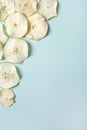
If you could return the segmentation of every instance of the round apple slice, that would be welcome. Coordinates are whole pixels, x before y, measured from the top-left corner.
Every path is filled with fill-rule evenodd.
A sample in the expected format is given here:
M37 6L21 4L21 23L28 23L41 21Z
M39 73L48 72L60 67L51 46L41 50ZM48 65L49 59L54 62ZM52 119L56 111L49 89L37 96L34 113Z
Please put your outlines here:
M29 17L28 17L30 25L30 29L26 36L27 37L34 40L39 40L45 37L48 31L48 24L44 17L43 17L39 14L37 13L33 15Z
M0 44L0 61L2 59L3 55L3 47L1 43Z
M8 41L4 48L4 55L7 60L8 61L12 63L20 63L24 61L28 56L28 46L27 42L23 41L25 40L17 39L10 39L12 40Z
M2 89L0 93L0 100L1 104L5 105L3 106L8 106L8 107L14 104L14 99L15 95L13 91L10 89Z
M9 38L5 35L4 30L3 24L0 24L0 42L3 44L5 44L8 39Z
M38 7L39 7L38 12L47 19L47 20L52 18L53 17L57 16L57 12L58 0L40 0Z
M27 33L28 27L28 23L27 19L23 14L19 13L16 13L9 15L6 20L6 24L5 22L6 26L6 30L9 36L13 37L14 38L18 38L22 37Z
M12 106L14 104L14 100L13 99L9 99L8 101L8 99L0 98L0 103L5 106L8 107Z
M26 15L27 16L33 15L37 10L37 1L35 0L15 0L14 3L15 1L15 5L16 11L20 12Z
M0 0L0 21L5 21L6 17L10 14L13 14L14 12L14 1L12 0Z
M0 97L6 99L13 99L15 95L11 89L2 89L2 91L0 93Z
M17 72L15 65L14 65L10 63L0 63L0 87L1 87L5 89L7 89L15 86L20 82L20 78Z

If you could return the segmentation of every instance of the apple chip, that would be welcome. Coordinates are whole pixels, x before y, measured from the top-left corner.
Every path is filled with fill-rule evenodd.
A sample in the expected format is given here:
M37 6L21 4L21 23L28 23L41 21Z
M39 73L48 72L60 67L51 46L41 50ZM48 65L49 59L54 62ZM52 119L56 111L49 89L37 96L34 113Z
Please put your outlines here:
M5 89L13 87L19 83L20 81L20 79L16 69L15 65L14 65L10 63L0 63L0 87L5 88Z
M30 29L26 36L27 37L34 40L39 40L45 37L48 31L48 24L44 17L43 17L39 14L37 13L33 15L29 17L28 17L30 25Z
M4 48L4 55L7 60L8 61L12 63L20 63L24 61L28 56L28 46L27 42L23 41L25 40L17 39L13 39L9 41L8 41Z
M26 15L27 16L29 16L33 14L37 11L37 1L35 0L15 0L15 5L16 11L20 12Z
M13 14L14 12L14 1L12 0L0 0L0 21L5 21L6 17L10 14Z
M27 33L28 27L28 23L27 19L23 14L19 13L16 13L9 15L6 20L6 24L5 22L6 26L6 30L9 36L13 37L14 38L18 38L22 37Z
M15 96L12 90L10 89L3 89L0 93L0 103L3 104L3 105L8 107L14 104L14 96Z
M57 16L57 12L58 0L40 0L38 8L38 12L47 19L47 20L52 18L53 17Z

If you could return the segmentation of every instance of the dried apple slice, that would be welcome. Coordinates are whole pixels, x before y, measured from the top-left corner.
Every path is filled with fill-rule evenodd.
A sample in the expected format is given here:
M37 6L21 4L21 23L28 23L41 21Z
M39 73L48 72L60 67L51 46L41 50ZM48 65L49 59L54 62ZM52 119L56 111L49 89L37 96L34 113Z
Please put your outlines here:
M14 104L14 96L15 96L13 91L10 89L3 89L0 93L0 100L1 104L5 105L3 106L8 106L8 107Z
M14 104L14 100L13 99L9 99L8 101L8 99L0 98L0 103L5 106L8 107L12 106Z
M4 55L7 60L8 61L14 63L20 63L24 61L28 56L28 46L27 42L23 41L25 40L17 39L10 39L12 40L8 41L4 48Z
M14 98L15 95L11 89L3 89L0 93L0 97L8 99L10 99Z
M20 82L20 78L17 72L15 65L14 65L10 63L0 63L0 87L7 89L13 87L19 83Z
M39 40L45 37L48 31L48 24L44 17L43 17L39 14L37 13L33 15L29 17L28 17L30 25L30 27L29 31L26 36L27 37L34 40Z
M20 12L26 15L27 16L29 16L33 14L37 11L37 1L35 0L15 0L15 5L16 11Z
M19 13L16 13L9 15L6 20L6 24L5 22L6 26L6 30L9 36L13 37L14 38L18 38L22 37L27 33L28 27L28 23L27 19L23 14Z
M14 12L14 1L12 0L0 0L0 21L5 21L6 17L10 14L13 14Z
M5 35L4 30L3 24L0 24L0 42L3 44L5 44L8 39L9 38Z
M57 16L57 12L58 0L40 0L39 4L38 8L39 6L38 12L47 19L47 20L52 18L53 17Z

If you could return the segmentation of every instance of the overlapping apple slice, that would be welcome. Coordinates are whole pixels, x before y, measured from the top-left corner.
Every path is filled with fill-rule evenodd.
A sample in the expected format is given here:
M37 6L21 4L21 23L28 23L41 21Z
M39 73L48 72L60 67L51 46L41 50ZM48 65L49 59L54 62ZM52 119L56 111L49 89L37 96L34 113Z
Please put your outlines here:
M27 17L34 14L37 10L37 1L35 0L14 0L15 4L15 10L18 12L20 12L26 15Z
M18 38L22 37L27 33L28 27L28 23L27 19L23 14L19 13L16 13L9 15L6 20L5 24L6 26L6 30L9 36L14 38Z
M40 14L36 13L35 14L29 17L28 18L30 26L30 28L26 36L27 37L34 40L39 40L45 37L48 31L48 24L44 17L43 18Z
M0 0L0 21L5 21L6 17L10 14L13 14L15 10L14 9L14 1L12 0Z
M40 0L38 4L38 12L47 19L47 20L52 18L53 17L57 16L57 11L58 13L57 8L58 4L58 0Z

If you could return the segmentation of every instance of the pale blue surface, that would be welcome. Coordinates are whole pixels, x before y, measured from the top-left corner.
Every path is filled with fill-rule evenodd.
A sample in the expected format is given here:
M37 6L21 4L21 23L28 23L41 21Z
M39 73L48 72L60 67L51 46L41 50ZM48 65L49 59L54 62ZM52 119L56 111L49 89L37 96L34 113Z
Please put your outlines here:
M0 105L0 130L87 130L87 0L60 0L59 15L58 17L53 19L49 21L50 29L49 35L44 39L38 42L30 41L32 48L32 52L31 57L22 64L18 66L21 71L22 75L22 79L19 87L15 88L14 90L17 96L15 105L11 108L7 108Z

